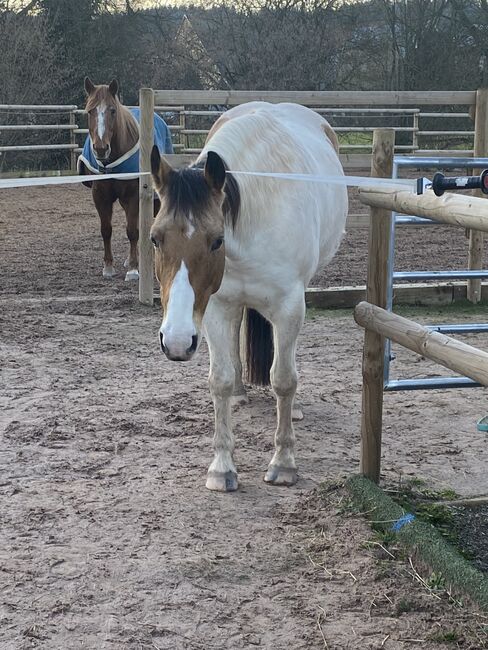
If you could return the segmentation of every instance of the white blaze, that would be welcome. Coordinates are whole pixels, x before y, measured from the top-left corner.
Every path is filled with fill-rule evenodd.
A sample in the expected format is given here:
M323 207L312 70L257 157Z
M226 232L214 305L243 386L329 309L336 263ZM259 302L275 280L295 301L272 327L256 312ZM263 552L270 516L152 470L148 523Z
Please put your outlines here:
M103 101L97 108L97 130L99 138L102 140L105 132L105 116L106 106Z
M180 267L175 276L170 290L169 297L164 319L160 329L163 338L163 342L168 351L171 356L182 357L186 356L186 351L192 346L192 337L197 334L193 321L193 311L195 300L195 294L189 280L188 270L183 260Z

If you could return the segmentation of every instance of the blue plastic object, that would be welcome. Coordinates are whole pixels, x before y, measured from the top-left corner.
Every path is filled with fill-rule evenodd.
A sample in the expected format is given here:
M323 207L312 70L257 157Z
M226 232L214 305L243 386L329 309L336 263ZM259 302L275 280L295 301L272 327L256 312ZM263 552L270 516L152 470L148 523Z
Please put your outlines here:
M477 429L480 431L484 432L488 432L488 415L483 417L477 422Z

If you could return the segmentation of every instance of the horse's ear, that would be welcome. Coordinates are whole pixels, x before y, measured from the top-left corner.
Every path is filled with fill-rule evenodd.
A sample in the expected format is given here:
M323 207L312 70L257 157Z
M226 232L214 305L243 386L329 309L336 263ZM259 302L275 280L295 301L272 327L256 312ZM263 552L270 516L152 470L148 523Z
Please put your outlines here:
M167 183L170 174L173 170L171 166L165 159L161 157L158 147L154 145L151 152L151 169L154 183L157 190L162 191Z
M86 76L84 80L84 88L87 95L89 95L95 90L95 86L91 79L87 76Z
M117 95L119 89L119 85L117 79L114 78L110 83L109 86L109 90L113 97L115 98Z
M225 180L225 166L223 161L219 154L214 151L209 151L207 155L207 161L205 164L205 179L210 189L220 192L224 186Z
M212 151L208 151L204 172L205 180L211 189L217 192L221 191L225 183L226 175L225 165L219 155Z

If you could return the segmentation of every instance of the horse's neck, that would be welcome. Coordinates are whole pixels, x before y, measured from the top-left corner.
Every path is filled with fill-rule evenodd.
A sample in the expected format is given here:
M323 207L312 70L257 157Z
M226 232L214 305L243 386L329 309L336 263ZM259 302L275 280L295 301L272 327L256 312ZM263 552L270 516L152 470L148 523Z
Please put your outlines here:
M112 153L112 157L115 161L126 153L137 143L139 136L137 121L129 110L122 106L118 116L118 123L113 135L111 145Z

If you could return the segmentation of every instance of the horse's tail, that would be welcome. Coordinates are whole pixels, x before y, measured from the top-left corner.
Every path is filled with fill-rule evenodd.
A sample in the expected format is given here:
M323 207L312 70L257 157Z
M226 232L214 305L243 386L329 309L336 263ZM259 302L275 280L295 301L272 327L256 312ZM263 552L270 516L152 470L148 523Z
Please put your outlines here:
M251 383L264 386L270 384L270 369L273 361L274 351L272 326L260 313L253 309L245 309L244 313L246 342L245 343L246 365L247 380Z

